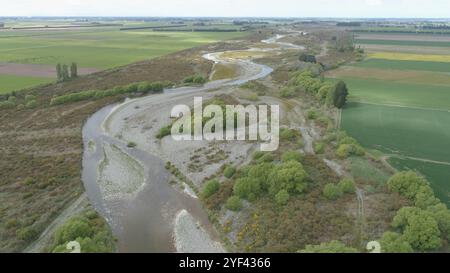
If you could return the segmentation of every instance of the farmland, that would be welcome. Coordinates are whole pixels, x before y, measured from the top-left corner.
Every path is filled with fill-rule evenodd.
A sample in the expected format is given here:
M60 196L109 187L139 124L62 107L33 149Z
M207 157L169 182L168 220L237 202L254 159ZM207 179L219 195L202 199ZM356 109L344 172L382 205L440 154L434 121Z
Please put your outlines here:
M357 139L363 146L382 152L393 167L399 170L415 170L427 177L439 198L448 204L450 203L450 186L447 178L450 171L450 126L450 63L450 45L447 36L438 35L434 36L419 34L365 34L355 41L366 50L365 59L360 62L347 65L328 73L328 77L343 79L347 84L350 91L350 102L342 112L341 128Z
M41 27L47 25L56 26L68 26L70 22L59 21L25 22L10 24L13 28L6 30L0 30L0 63L9 64L37 64L54 66L58 63L70 64L75 61L81 69L93 70L103 70L165 55L185 49L201 45L243 36L246 32L240 32L235 27L233 32L217 32L213 29L224 29L234 26L229 24L206 26L202 27L204 31L185 31L187 27L171 29L171 31L154 31L150 29L137 29L121 31L119 26L50 29L40 28L31 30L27 29L14 29L26 27ZM34 85L51 81L51 79L38 77L33 74L19 76L6 73L0 73L0 92L6 92L20 89ZM158 22L140 23L132 22L125 22L125 27L148 27L162 25ZM118 24L124 22L112 22Z

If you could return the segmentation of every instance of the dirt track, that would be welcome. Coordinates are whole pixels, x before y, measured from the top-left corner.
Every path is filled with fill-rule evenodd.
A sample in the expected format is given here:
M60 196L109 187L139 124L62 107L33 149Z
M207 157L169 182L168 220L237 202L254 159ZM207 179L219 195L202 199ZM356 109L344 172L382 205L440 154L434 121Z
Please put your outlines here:
M0 75L4 75L27 76L36 77L51 78L56 78L56 67L51 65L31 64L4 63L0 63ZM85 75L100 71L99 69L93 68L78 68L78 75Z

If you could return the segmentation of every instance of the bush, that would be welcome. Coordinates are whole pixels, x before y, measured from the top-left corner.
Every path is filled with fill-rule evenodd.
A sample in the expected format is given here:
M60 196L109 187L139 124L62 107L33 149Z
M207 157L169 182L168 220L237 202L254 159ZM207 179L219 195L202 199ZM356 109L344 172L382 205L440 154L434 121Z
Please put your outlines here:
M33 228L29 226L18 230L16 233L17 238L26 242L30 242L37 238L38 234L38 232Z
M275 199L278 205L286 205L289 200L290 196L288 192L287 191L283 189L284 190L280 190L275 196Z
M10 101L3 101L1 102L0 103L0 109L10 109L15 107L15 103Z
M235 174L236 170L236 168L232 166L227 166L224 171L224 175L226 178L230 178Z
M243 199L245 199L249 201L253 201L257 199L261 194L262 193L262 189L260 181L256 178L248 177L243 177L245 178L241 178L237 179L233 187L233 193L239 197Z
M296 88L292 87L286 87L282 89L281 88L280 95L283 98L291 98L295 96L296 94Z
M299 153L301 152L293 151L286 151L281 157L282 162L294 161L301 162L303 158L303 154Z
M302 193L306 188L306 182L307 174L304 169L301 163L294 161L289 161L275 166L271 172L269 176L268 183L269 183L268 188L270 196L275 196L281 190L285 190L289 193L295 194Z
M211 181L207 182L203 190L202 195L204 198L208 198L209 197L215 193L219 190L220 186L219 182L216 180L209 180Z
M315 142L314 145L314 152L317 154L321 154L323 153L325 149L325 145L321 142Z
M130 141L129 143L128 141L127 147L129 148L133 148L137 146L138 145L134 142Z
M295 130L296 129L281 128L280 131L280 140L285 141L293 141L300 135L299 131Z
M76 217L71 219L62 225L55 233L54 237L55 243L59 245L67 242L75 240L78 238L90 237L94 231L85 218L80 217Z
M330 184L326 184L323 190L323 194L327 199L331 200L335 200L342 196L343 193L342 192L340 188L336 184L328 183Z
M169 126L161 128L156 136L156 138L161 139L171 134L171 126Z
M242 209L243 205L241 199L237 196L231 196L226 202L225 207L230 210L233 211L239 211Z
M273 162L274 159L271 153L265 153L263 156L256 160L257 163L266 163Z
M25 106L27 109L31 109L36 107L37 105L37 101L35 100L31 100L27 102Z
M351 144L340 144L337 150L336 149L336 154L339 158L343 159L347 158L352 155L359 156L363 156L365 153L364 149L359 145Z
M354 182L350 179L342 179L338 184L338 186L343 193L354 193L356 189Z
M381 250L384 253L412 253L413 251L412 247L411 246L404 238L401 234L393 232L385 232L380 240Z
M33 95L26 95L25 97L25 101L28 102L29 101L36 100L36 97Z
M314 110L309 110L307 113L307 118L311 120L313 120L317 118L318 116L317 112Z
M338 241L332 241L328 243L322 243L319 245L307 245L304 250L298 251L301 253L355 253L359 252L356 249L349 247L346 246L342 243Z

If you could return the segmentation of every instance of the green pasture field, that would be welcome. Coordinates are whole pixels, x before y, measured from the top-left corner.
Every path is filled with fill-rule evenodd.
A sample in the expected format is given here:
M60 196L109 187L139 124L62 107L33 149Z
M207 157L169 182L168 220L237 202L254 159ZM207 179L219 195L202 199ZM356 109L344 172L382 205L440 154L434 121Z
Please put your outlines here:
M450 47L450 42L434 41L414 41L396 40L392 40L372 39L356 39L354 43L361 44L384 45L388 45L409 46L423 46L442 47Z
M437 109L444 110L450 110L450 86L440 85L425 84L411 84L401 83L372 79L346 78L342 78L347 85L350 93L349 99L353 101L400 106Z
M10 91L19 90L32 87L36 85L48 83L52 82L52 79L46 78L32 77L24 76L2 75L0 75L0 94L9 93Z
M415 61L393 60L381 59L369 59L362 62L358 62L352 66L366 68L393 69L394 70L412 70L423 71L442 72L446 72L450 73L450 63L446 62Z
M432 181L431 185L436 194L437 197L448 205L450 205L450 184L449 182L450 166L446 165L420 161L408 159L403 159L394 157L387 160L391 165L399 170L413 170L417 171L426 177L428 181Z
M450 112L446 111L430 110L411 108L384 106L350 102L345 108L342 114L342 119L341 128L357 139L365 147L379 150L387 154L395 154L418 158L422 158L437 161L450 162Z
M10 31L0 32L0 62L49 64L77 62L80 67L88 67L104 69L152 58L189 48L245 35L245 32L154 32L150 30L122 31L108 28L99 28L95 30L59 30L25 31L30 35L26 36L22 31Z

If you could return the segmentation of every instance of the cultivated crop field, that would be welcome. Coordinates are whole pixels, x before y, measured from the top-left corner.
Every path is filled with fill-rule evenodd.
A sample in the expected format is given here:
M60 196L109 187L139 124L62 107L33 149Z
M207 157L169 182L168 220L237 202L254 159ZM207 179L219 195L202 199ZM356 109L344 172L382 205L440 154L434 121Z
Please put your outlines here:
M350 93L350 102L342 113L341 127L368 148L381 151L392 166L400 170L409 169L417 170L428 178L437 194L443 201L450 203L450 184L447 177L450 171L450 45L447 38L441 35L427 36L410 34L406 35L396 35L364 34L364 39L357 40L366 51L366 58L361 62L345 66L328 73L328 77L342 79L347 83ZM387 51L385 46L396 46L395 50ZM422 53L411 51L411 48L422 49Z
M0 63L23 64L41 64L53 67L58 63L70 64L75 61L80 69L97 70L107 69L153 58L197 46L242 36L246 32L182 31L154 31L147 29L121 31L119 27L91 27L87 28L61 29L38 29L34 30L14 29L0 30ZM51 81L49 79L39 78L34 75L21 75L22 77L15 76L13 81L5 79L12 76L7 73L0 73L0 93L28 87L34 82L38 84ZM157 25L156 23L147 23L143 24L126 24L127 27L145 27ZM45 25L45 22L38 22L38 26ZM56 22L60 25L64 22Z

